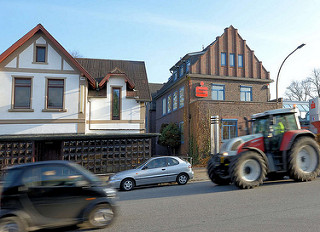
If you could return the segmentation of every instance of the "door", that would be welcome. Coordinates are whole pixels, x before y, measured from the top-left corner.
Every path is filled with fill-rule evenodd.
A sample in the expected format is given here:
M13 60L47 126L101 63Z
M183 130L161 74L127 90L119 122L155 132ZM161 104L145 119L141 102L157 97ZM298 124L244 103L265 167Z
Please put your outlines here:
M21 189L26 192L26 197L22 199L22 203L28 208L38 223L57 223L61 222L61 224L68 223L72 223L80 214L83 208L89 203L85 198L90 197L90 189L85 189L76 185L76 182L80 180L86 180L84 176L76 170L66 165L55 164L53 165L43 165L31 168L25 171L22 181L24 187Z
M136 177L136 181L137 185L154 184L166 182L168 182L167 177L167 168L166 159L165 157L163 158L159 158L153 159L144 166L139 172L137 176Z
M37 161L56 160L61 160L61 146L62 142L60 141L40 141L35 143L36 155L36 159Z
M175 182L179 173L182 171L181 168L180 164L179 166L179 161L171 157L168 157L167 160L167 176L170 182Z

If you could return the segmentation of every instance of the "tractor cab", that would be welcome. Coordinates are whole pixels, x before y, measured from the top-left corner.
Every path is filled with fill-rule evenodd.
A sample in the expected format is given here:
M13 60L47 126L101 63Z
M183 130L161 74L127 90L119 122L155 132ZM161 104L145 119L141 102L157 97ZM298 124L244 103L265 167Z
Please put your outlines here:
M281 143L283 140L284 134L289 131L293 131L301 129L298 116L298 111L297 107L292 109L279 109L268 111L261 113L252 115L252 134L262 134L264 139L265 152L271 152L280 151Z

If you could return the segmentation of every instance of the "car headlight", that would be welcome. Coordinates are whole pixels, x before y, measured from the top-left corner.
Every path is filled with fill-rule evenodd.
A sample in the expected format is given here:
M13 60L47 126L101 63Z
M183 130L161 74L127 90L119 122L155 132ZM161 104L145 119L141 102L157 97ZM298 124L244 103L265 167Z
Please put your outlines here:
M223 152L222 155L224 156L228 156L229 155L228 152Z
M107 197L111 198L115 198L117 194L116 190L113 188L104 188L105 194L106 192Z

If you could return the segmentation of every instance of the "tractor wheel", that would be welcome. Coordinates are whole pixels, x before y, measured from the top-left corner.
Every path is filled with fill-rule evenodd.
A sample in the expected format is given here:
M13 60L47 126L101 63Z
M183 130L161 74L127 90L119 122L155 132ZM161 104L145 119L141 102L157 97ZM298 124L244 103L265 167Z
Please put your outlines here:
M228 185L231 181L230 176L229 174L225 175L220 172L219 171L218 167L216 167L215 162L215 156L211 157L208 163L207 170L208 175L212 182L218 185Z
M262 156L256 152L252 151L246 151L239 154L231 163L231 179L234 184L238 187L242 189L248 189L253 188L258 186L262 183L265 178L267 171L266 163Z
M319 146L313 138L307 137L301 137L296 140L289 153L289 176L296 181L310 181L314 179L319 175L320 171L320 151Z

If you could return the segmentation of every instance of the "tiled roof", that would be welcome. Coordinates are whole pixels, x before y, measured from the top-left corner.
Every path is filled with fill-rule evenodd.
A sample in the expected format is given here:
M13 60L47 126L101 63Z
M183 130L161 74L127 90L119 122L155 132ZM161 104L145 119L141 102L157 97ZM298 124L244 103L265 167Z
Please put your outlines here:
M108 81L110 74L114 74L119 73L117 74L125 75L126 80L130 86L134 87L134 89L138 91L137 94L139 98L138 99L142 101L151 101L151 97L148 85L147 73L146 72L145 63L142 61L133 61L115 60L99 59L79 58L75 58L82 66L91 76L97 80L101 80L100 83L104 81ZM118 72L114 72L115 69Z
M158 83L149 83L149 87L151 95L153 95L157 93L157 91L161 89L164 85L162 82L162 84Z

